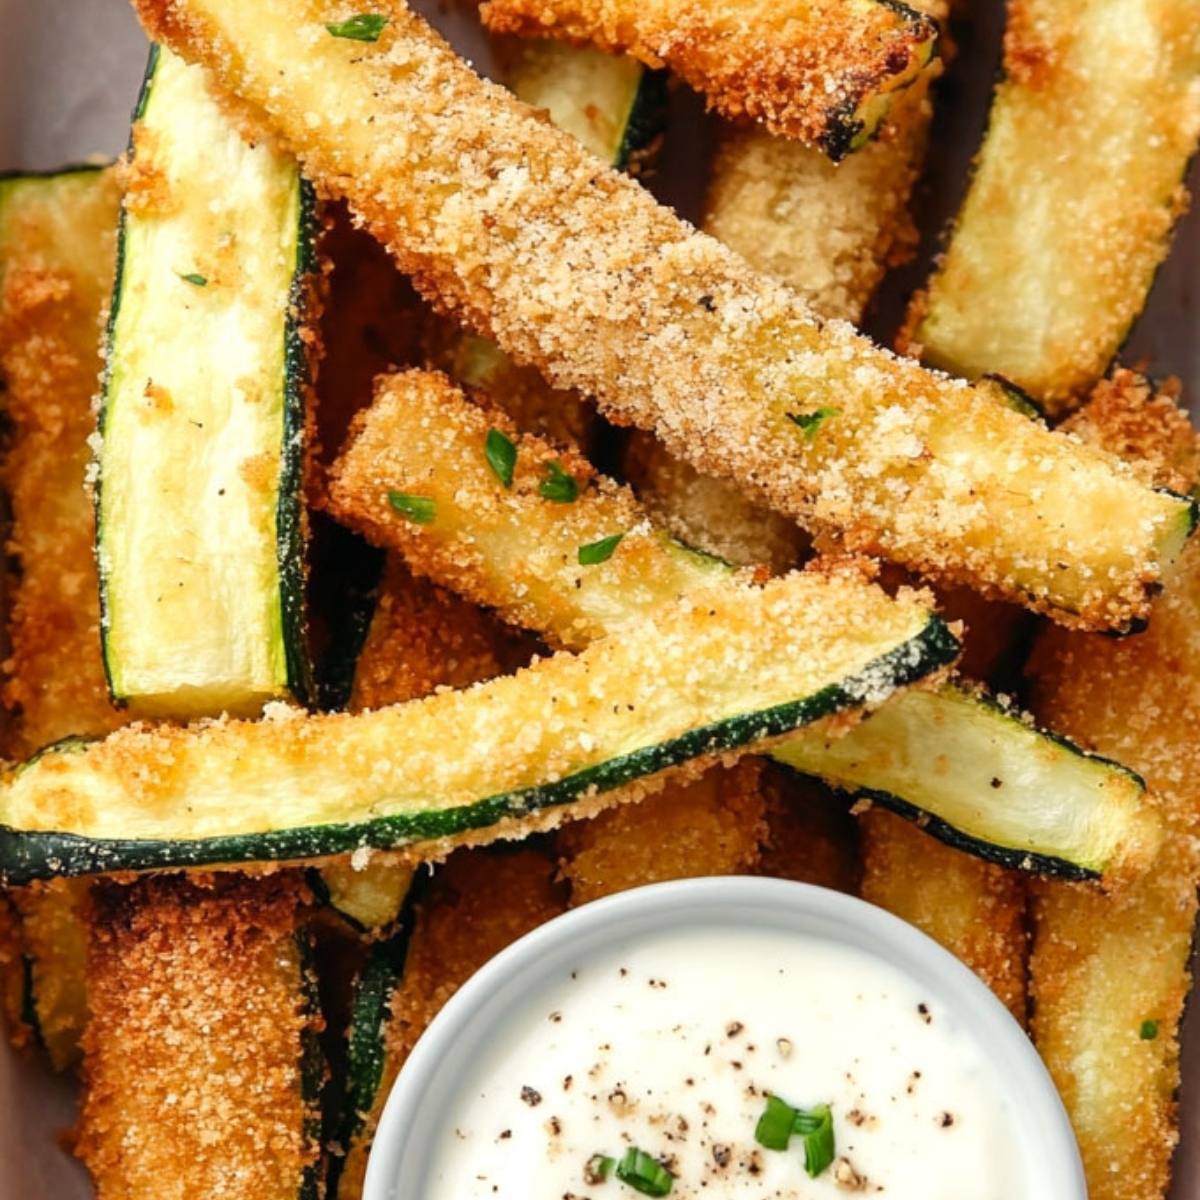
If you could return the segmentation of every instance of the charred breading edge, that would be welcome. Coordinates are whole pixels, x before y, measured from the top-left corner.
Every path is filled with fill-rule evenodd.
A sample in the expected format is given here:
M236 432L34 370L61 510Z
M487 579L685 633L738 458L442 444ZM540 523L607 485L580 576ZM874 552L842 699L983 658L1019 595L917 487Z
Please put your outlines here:
M311 1058L321 1019L310 1001L301 919L309 896L297 878L285 873L257 880L241 877L148 877L130 885L106 883L98 888L91 928L89 1022L85 1037L84 1098L74 1148L94 1178L98 1200L126 1200L170 1194L200 1197L249 1196L281 1200L315 1197L313 1180L319 1149L313 1125L322 1070Z
M727 565L676 544L652 525L627 489L596 473L582 456L557 451L539 438L519 435L498 411L484 411L438 373L412 371L380 381L375 403L357 418L349 445L331 471L329 497L333 513L375 543L404 553L411 568L563 646L580 647L730 572ZM1078 874L1085 857L1100 872L1144 869L1153 857L1160 834L1157 815L1142 803L1141 785L1122 769L1095 765L1079 792L1056 772L1069 748L971 691L949 686L896 698L843 737L828 739L819 733L789 737L770 752L783 762L849 790L862 790L923 821L937 836L1013 866ZM514 455L512 488L504 487L486 457L489 429L508 438ZM435 515L427 525L411 522L395 511L387 497L391 489L432 500ZM542 491L554 463L575 481L579 494L569 505L547 498ZM934 727L943 770L920 771L921 748ZM579 549L619 536L604 562L580 564ZM1115 837L1096 860L1074 840L1086 831L1087 841L1102 830ZM995 778L1024 782L1001 792Z
M818 146L835 162L867 142L887 112L893 94L911 84L936 50L937 24L904 4L886 4L870 0L760 0L731 7L716 0L689 0L645 3L640 0L488 0L480 10L486 24L496 32L538 37L550 36L616 53L628 53L654 69L666 66L706 97L710 106L727 117L750 116L775 133Z
M863 841L863 878L859 894L916 926L968 965L1024 1025L1026 1020L1026 986L1028 939L1025 924L1025 884L1022 876L939 843L923 834L915 825L894 814L874 808L860 816Z
M847 532L853 549L875 548L913 568L1012 596L1065 622L1090 628L1125 629L1145 613L1150 591L1193 527L1193 502L1144 488L1114 459L1049 431L967 385L924 370L872 345L846 324L819 325L795 293L755 273L734 253L691 227L496 86L482 81L418 18L397 2L380 6L388 21L375 43L350 42L327 32L342 10L323 0L267 0L248 6L208 0L137 0L148 31L209 71L301 158L308 174L329 192L343 196L426 294L558 385L593 395L613 419L654 430L671 450L706 473L733 478L797 520Z
M554 864L542 854L528 849L498 855L472 849L457 851L438 869L417 910L400 980L391 997L386 1022L379 1035L383 1040L382 1072L374 1103L363 1116L363 1125L355 1134L337 1178L336 1200L357 1200L361 1195L368 1154L384 1103L396 1077L420 1035L458 988L491 958L520 937L562 913L566 906L562 888L556 884Z
M1081 399L1113 359L1144 303L1157 269L1168 252L1173 224L1188 204L1184 178L1200 134L1200 4L1195 0L1104 0L1082 13L1071 0L1009 0L1002 75L993 99L989 124L968 192L927 292L916 297L910 316L912 350L928 362L972 379L991 372L1003 375L1055 412Z
M1034 1039L1064 1098L1079 1140L1092 1200L1156 1200L1167 1192L1172 1151L1178 1140L1176 1095L1180 1081L1178 1035L1183 1006L1191 985L1190 967L1200 855L1195 835L1200 824L1200 635L1200 554L1189 548L1173 586L1156 601L1147 632L1126 642L1047 629L1036 646L1029 665L1032 705L1039 716L1102 752L1122 753L1160 796L1173 831L1152 870L1107 898L1085 888L1033 886L1034 943L1031 964ZM1171 387L1158 391L1129 372L1118 372L1071 421L1079 434L1141 461L1156 478L1186 487L1197 477L1197 438Z
M91 454L86 440L96 426L92 405L100 369L101 314L112 288L120 191L114 168L0 180L0 371L5 385L4 408L13 425L0 475L11 505L13 525L8 550L21 560L21 575L10 580L8 626L11 649L5 662L4 705L18 714L8 753L18 758L69 734L94 735L113 729L124 719L110 704L100 651L98 587L93 547L95 518L83 486Z

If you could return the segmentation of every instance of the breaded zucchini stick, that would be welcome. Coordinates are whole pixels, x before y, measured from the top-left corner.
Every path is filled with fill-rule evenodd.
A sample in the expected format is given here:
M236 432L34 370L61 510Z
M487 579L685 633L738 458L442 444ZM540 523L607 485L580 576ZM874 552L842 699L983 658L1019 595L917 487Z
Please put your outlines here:
M502 415L475 407L442 375L412 371L382 382L376 401L357 423L353 440L331 474L330 500L334 513L378 544L403 551L412 568L564 646L582 646L730 573L727 564L685 549L652 525L628 491L599 475L577 454L562 454L537 438L518 436ZM953 686L901 695L843 737L814 732L785 740L770 751L784 763L849 790L865 790L913 817L923 811L931 831L1012 865L1072 871L1090 861L1092 870L1141 869L1151 860L1157 842L1156 817L1140 804L1141 784L1125 771L1084 758L976 693ZM391 491L416 495L433 506L429 522L417 523L397 512L388 497ZM489 439L511 456L512 486L507 488L488 458Z
M368 1155L383 1106L396 1077L420 1035L458 988L490 959L521 936L565 911L564 891L555 881L554 863L536 851L525 849L509 854L492 854L479 850L458 850L438 869L418 908L398 984L375 1015L376 1028L351 1028L351 1038L374 1040L378 1075L347 1130L344 1165L335 1168L331 1200L357 1200L361 1196ZM367 1021L373 1014L357 1011L356 1020Z
M327 30L343 11L326 0L267 0L248 6L209 0L137 0L150 33L210 68L215 79L260 114L325 189L342 195L426 293L558 385L591 394L614 419L655 430L670 449L706 473L734 478L798 521L849 531L854 549L875 548L911 567L1010 595L1063 621L1089 628L1124 628L1146 611L1148 590L1175 555L1193 524L1193 504L1140 486L1116 461L1052 433L984 394L893 357L843 325L819 325L795 293L755 273L736 254L684 224L634 182L603 166L569 135L546 124L498 87L482 81L418 18L397 2L382 6L388 20L374 44L345 40Z
M85 1095L74 1147L93 1177L98 1200L189 1200L226 1195L274 1200L316 1199L317 1096L324 1072L314 1040L322 1022L312 1003L301 921L309 896L296 876L280 874L256 880L230 875L212 878L151 877L127 886L105 883L96 893L90 952L90 1020L85 1039Z
M819 146L835 161L867 142L886 113L893 93L910 84L935 51L937 26L910 8L865 0L741 0L732 6L713 0L650 0L488 0L481 9L485 22L497 32L543 37L549 35L611 52L628 53L654 68L666 66L707 97L709 104L727 117L750 116L773 132Z
M912 350L927 362L972 379L991 372L1004 376L1056 411L1082 398L1111 362L1143 305L1158 266L1168 251L1172 226L1188 202L1184 178L1200 132L1200 2L1196 0L1099 0L1083 10L1072 0L1012 0L1007 7L1003 73L992 102L989 127L944 256L924 295L917 296L910 317Z
M4 704L19 717L10 754L19 758L69 734L94 735L115 728L123 719L110 703L100 654L98 588L93 546L95 519L84 485L95 421L92 405L100 369L101 313L111 293L120 192L114 169L83 169L58 175L0 180L0 369L5 385L5 409L14 426L0 476L12 508L11 551L21 560L21 574L10 582L9 633L12 647L5 662Z
M1184 1000L1191 986L1190 964L1200 866L1200 791L1196 782L1200 759L1200 645L1195 626L1200 614L1200 555L1190 550L1173 585L1156 602L1147 632L1126 642L1048 630L1036 647L1029 666L1034 709L1073 736L1103 751L1123 753L1161 799L1173 832L1151 871L1108 898L1085 888L1034 886L1034 943L1031 970L1035 1041L1062 1093L1079 1139L1092 1200L1155 1200L1168 1190L1172 1152L1178 1139L1176 1095L1180 1082L1178 1032ZM1197 440L1185 414L1165 395L1124 372L1072 421L1079 434L1140 458L1158 479L1179 483L1195 479Z

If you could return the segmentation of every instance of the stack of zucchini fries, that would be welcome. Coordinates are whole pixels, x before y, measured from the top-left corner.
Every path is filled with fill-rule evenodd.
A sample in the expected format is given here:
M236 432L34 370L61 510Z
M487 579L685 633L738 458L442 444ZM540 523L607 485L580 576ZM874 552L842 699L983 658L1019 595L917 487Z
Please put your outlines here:
M945 6L862 0L787 0L771 41L716 0L669 7L614 0L488 0L481 9L504 85L482 81L402 0L134 0L154 47L121 162L0 178L0 370L9 429L1 478L11 511L0 820L0 992L11 1037L84 1081L74 1145L102 1200L233 1196L357 1200L382 1103L408 1052L447 997L496 951L566 909L647 881L754 872L856 892L915 923L970 965L1029 1030L1068 1104L1095 1200L1164 1197L1177 1135L1178 1039L1200 875L1200 548L1194 541L1200 445L1173 386L1114 363L1166 251L1200 124L1200 0L1103 0L1087 23L1067 0L1013 0L992 114L965 203L929 287L913 301L896 356L855 331L882 277L916 245L909 200L928 144ZM701 91L721 119L701 233L656 202L640 181L664 136L670 75ZM991 686L1016 686L1033 716Z

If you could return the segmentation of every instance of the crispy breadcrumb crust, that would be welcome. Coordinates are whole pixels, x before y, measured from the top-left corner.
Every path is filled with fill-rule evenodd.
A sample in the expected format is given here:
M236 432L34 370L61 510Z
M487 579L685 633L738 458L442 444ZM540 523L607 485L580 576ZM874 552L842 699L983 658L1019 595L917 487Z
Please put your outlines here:
M24 1050L33 1044L35 1036L26 1007L26 961L22 922L8 895L0 890L0 1012L9 1041L17 1050Z
M561 877L568 883L572 907L644 884L693 877L750 873L758 862L760 843L766 835L760 764L747 758L729 770L718 766L687 785L670 785L659 795L636 806L624 805L607 811L590 820L563 824L558 833Z
M502 625L495 617L467 601L411 574L399 555L388 556L368 637L358 658L350 704L351 711L373 709L426 696L441 687L461 688L527 664L537 643Z
M97 888L90 947L90 1019L85 1038L85 1094L74 1148L93 1176L98 1200L192 1200L224 1197L296 1200L304 1170L315 1163L319 1148L304 1128L313 1114L300 1078L305 1038L320 1029L320 1017L307 1005L298 927L309 895L297 877L278 872L263 880L236 876L148 877L129 885L106 883Z
M7 549L22 564L19 576L11 582L9 624L11 652L4 664L3 704L18 717L6 750L16 758L70 734L101 735L123 721L110 702L100 653L98 588L94 554L94 517L83 483L91 453L86 441L96 425L92 406L101 367L101 316L112 288L120 191L114 169L18 182L21 191L6 200L0 244L0 370L6 386L5 409L13 428L0 479L10 499L14 523Z
M508 854L492 854L479 850L462 850L452 854L437 871L427 894L419 905L402 979L390 1000L390 1016L384 1029L385 1049L382 1076L372 1111L366 1114L363 1133L349 1150L339 1182L337 1200L356 1200L361 1194L368 1154L382 1108L395 1079L420 1035L458 988L483 965L513 941L566 910L565 891L556 881L553 861L536 851L524 849Z
M1190 964L1197 907L1196 889L1200 874L1200 845L1189 835L1177 834L1169 841L1154 868L1114 895L1105 895L1085 885L1033 883L1035 934L1031 970L1034 1041L1055 1081L1072 1120L1084 1164L1090 1200L1157 1200L1166 1195L1171 1180L1171 1156L1178 1141L1179 1025L1191 983Z
M972 968L1023 1025L1026 1019L1026 963L1028 951L1024 883L1019 875L939 843L904 818L873 807L860 816L864 865L861 896L914 924Z
M323 24L342 13L330 0L264 0L250 7L209 0L137 0L149 32L208 69L300 155L308 174L329 192L348 197L357 215L391 250L422 291L555 384L590 394L615 419L655 430L667 446L706 473L733 478L799 521L851 531L855 549L875 548L915 568L1007 594L1067 622L1097 628L1124 627L1147 609L1147 591L1191 524L1187 506L1141 487L1114 459L1056 435L962 383L929 373L870 344L846 324L819 325L794 292L757 274L733 252L695 230L497 86L481 80L418 18L397 2L383 6L390 20L375 44L330 37ZM788 414L807 417L831 408L809 437Z
M858 0L742 0L732 5L713 0L490 0L480 10L486 24L495 32L566 40L614 53L627 53L653 68L667 67L706 97L710 106L726 117L748 116L774 133L821 146L836 159L851 148L847 123L860 125L867 109L872 111L866 132L877 122L892 92L909 84L928 59L937 27L912 9Z
M930 362L970 378L994 372L1011 380L1056 412L1079 401L1108 367L1144 303L1157 269L1169 250L1172 227L1189 203L1184 179L1200 133L1200 5L1194 0L1103 0L1082 14L1076 5L1062 0L1008 0L1002 68L969 189L928 292L918 295L909 316L909 348Z

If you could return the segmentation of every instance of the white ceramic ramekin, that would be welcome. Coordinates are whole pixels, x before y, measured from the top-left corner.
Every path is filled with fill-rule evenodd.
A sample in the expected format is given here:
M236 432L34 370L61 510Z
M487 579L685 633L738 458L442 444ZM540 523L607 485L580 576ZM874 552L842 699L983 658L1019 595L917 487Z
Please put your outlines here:
M461 1079L468 1065L484 1052L513 1013L581 961L611 952L644 935L711 927L782 930L854 946L902 971L940 1002L989 1058L1018 1134L1012 1151L1030 1165L1046 1192L1060 1200L1086 1200L1086 1188L1076 1143L1060 1098L1034 1047L1007 1010L967 967L918 930L874 905L826 889L780 880L749 877L725 877L679 881L635 889L576 909L533 931L485 965L445 1006L415 1047L386 1104L369 1162L363 1200L425 1200L431 1152L459 1103Z

